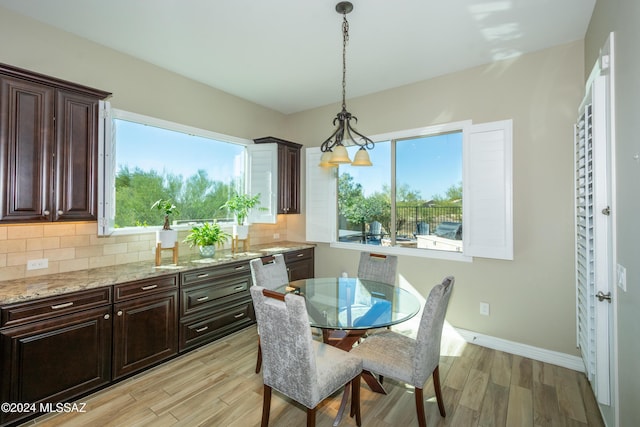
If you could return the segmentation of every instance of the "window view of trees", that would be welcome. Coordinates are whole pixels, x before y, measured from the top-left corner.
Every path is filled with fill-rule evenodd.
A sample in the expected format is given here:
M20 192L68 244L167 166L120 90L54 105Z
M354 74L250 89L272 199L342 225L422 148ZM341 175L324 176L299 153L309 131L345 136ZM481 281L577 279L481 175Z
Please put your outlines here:
M116 177L116 209L115 226L119 228L123 227L161 225L164 217L160 211L149 209L155 201L162 198L172 200L179 208L178 222L199 222L205 220L226 220L228 216L226 211L219 208L226 202L236 186L209 179L206 171L200 170L184 181L182 176L168 173L162 174L154 170L144 171L137 167L131 170L127 167L122 167Z
M115 211L114 228L157 226L163 224L163 214L156 209L150 208L157 199L169 199L177 206L179 214L171 219L181 223L232 219L226 209L220 209L233 193L243 188L245 146L216 139L207 134L198 135L198 130L188 129L189 133L179 126L176 131L168 128L171 124L162 122L160 127L154 119L135 116L135 120L114 119L116 132Z
M424 136L380 143L376 144L378 160L372 158L373 166L366 171L349 165L340 165L338 183L339 241L389 246L395 246L462 251L462 136L460 131L443 135ZM392 149L396 155L396 165L392 169L389 160ZM395 191L392 191L391 173L395 174ZM435 193L423 194L431 189L438 189Z

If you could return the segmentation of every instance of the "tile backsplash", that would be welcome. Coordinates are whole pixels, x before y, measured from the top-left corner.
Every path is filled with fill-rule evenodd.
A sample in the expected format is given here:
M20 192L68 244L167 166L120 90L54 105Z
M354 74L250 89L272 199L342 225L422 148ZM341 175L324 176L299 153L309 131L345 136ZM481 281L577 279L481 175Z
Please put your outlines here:
M142 261L155 262L155 230L147 233L106 237L97 237L97 222L65 222L57 223L0 225L0 281L18 279L61 272L77 271L91 268ZM250 229L250 244L260 244L287 240L286 215L278 215L277 224L251 224ZM49 267L43 269L27 270L27 261L47 258ZM196 252L198 248L190 248L186 243L180 243L179 248L180 255ZM162 251L163 262L171 263L171 251ZM177 241L182 242L189 230L181 230ZM222 248L231 248L230 241Z

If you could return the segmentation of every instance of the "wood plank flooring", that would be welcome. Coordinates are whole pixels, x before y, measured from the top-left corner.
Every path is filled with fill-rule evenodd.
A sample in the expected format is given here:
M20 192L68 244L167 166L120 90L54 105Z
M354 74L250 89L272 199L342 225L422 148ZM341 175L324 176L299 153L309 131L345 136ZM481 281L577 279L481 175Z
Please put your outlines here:
M262 375L254 373L257 345L257 329L253 326L79 400L86 403L86 412L46 415L25 424L31 426L190 426L206 426L243 427L260 425L262 400ZM440 375L447 417L440 417L431 381L424 387L427 426L508 426L604 426L592 392L584 374L556 366L466 343L454 333L452 328L444 327ZM362 386L362 425L375 427L418 426L412 387L385 378L386 396L371 392L366 385ZM306 409L273 391L270 426L303 426L306 422ZM321 404L317 414L318 427L330 426L339 406L341 392ZM340 426L355 426L355 420L345 415Z

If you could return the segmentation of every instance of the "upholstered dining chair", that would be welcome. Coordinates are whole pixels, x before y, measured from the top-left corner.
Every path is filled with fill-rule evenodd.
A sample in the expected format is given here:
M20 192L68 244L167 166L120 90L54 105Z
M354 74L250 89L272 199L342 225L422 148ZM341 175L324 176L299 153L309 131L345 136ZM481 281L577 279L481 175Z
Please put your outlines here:
M260 286L272 290L289 283L288 272L283 254L274 254L276 255L253 259L250 262L250 268L252 277L253 285ZM261 350L260 337L258 337L258 352L255 372L259 373L261 368L262 360L262 354ZM259 329L257 334L261 335Z
M273 389L298 402L307 408L307 426L315 426L316 411L317 405L340 388L345 385L344 398L334 425L340 420L350 388L351 388L351 416L355 416L357 425L361 426L360 403L360 381L362 369L362 360L349 353L329 345L313 340L304 298L298 295L277 293L258 286L250 288L257 320L261 333L261 341L263 349L263 379L264 387L262 421L262 427L268 426L272 393ZM287 324L286 329L280 326Z
M361 279L377 281L391 285L395 285L398 259L396 255L387 255L368 252L361 252L359 261L357 277Z
M423 392L423 388L429 376L432 375L439 412L442 417L446 416L440 384L439 373L440 347L442 331L446 312L451 293L455 280L453 276L446 276L442 282L434 287L430 292L424 308L416 339L391 331L385 331L372 335L352 350L351 354L361 357L363 361L363 370L402 381L415 387L415 400L419 426L426 427Z

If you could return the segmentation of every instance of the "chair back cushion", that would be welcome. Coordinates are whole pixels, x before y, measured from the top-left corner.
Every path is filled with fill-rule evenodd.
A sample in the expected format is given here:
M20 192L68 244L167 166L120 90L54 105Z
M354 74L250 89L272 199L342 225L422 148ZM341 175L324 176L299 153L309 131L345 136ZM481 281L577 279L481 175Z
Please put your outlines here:
M315 407L319 400L318 382L315 355L312 342L312 335L310 327L304 297L292 294L286 294L283 301L268 297L263 294L263 287L253 285L250 289L253 301L257 321L260 332L260 341L262 349L263 363L262 367L264 384L273 388L310 408Z
M259 258L250 260L250 266L253 282L254 285L273 290L289 282L287 269L283 254L277 254L270 257Z
M361 252L360 260L358 268L358 278L361 279L377 281L391 285L395 285L396 280L397 264L398 261L397 256L391 255L383 255L366 252Z
M448 276L443 279L442 283L435 286L430 292L426 302L417 334L415 352L413 363L412 381L414 385L422 387L435 368L439 363L442 331L449 300L455 280L453 276Z

